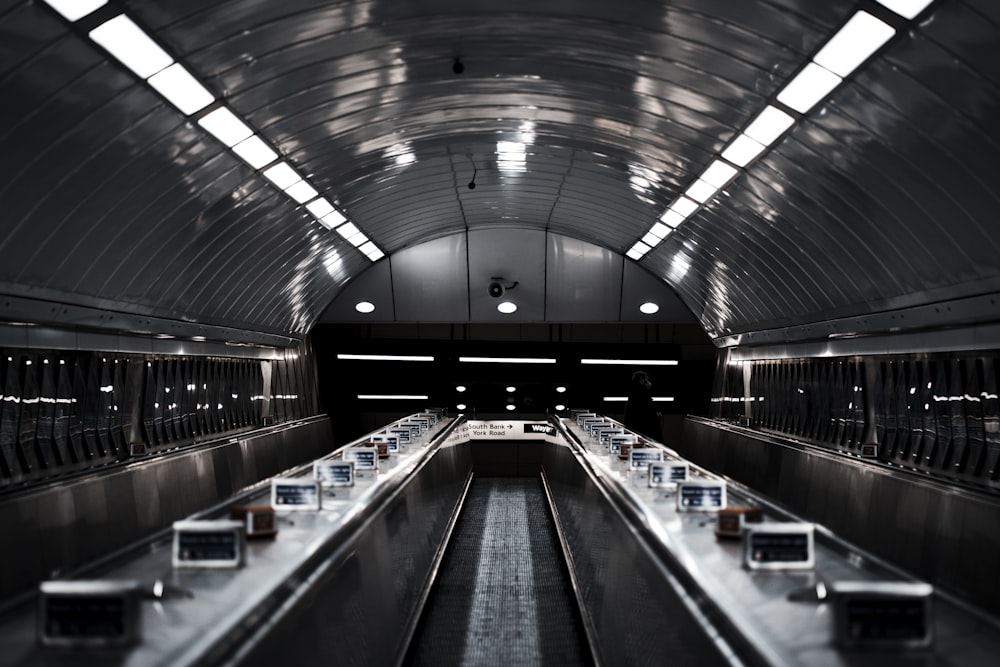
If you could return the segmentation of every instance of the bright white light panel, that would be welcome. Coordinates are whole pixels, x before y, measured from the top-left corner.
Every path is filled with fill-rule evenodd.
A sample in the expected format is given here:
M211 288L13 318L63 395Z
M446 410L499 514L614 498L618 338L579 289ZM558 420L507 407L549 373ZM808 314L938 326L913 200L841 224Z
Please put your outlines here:
M251 127L223 104L196 120L203 129L221 142L254 170L265 170L260 173L296 203L305 205L308 212L327 230L336 230L373 262L384 257L384 253L352 223L352 234L346 236L341 230L349 220L286 162L275 163L279 156ZM89 36L137 76L145 81L165 99L187 116L195 115L216 102L215 97L180 62L176 62L158 43L125 14L119 14L90 31ZM107 4L107 0L43 0L46 4L69 21L74 22L89 15Z
M709 166L661 216L659 221L625 254L636 262L668 236L658 229L664 225L674 230L703 205L711 201L727 183L738 176L740 171L765 151L795 124L795 118L775 106L767 105L749 125L722 150L719 159L714 160ZM870 13L858 10L823 46L814 57L777 95L778 102L801 114L806 114L896 34L896 29ZM914 19L934 0L877 0L880 4L907 19Z

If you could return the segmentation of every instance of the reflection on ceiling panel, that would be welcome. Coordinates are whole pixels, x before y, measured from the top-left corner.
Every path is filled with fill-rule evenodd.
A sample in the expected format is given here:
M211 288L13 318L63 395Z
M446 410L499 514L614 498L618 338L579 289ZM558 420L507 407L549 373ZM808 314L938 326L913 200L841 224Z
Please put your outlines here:
M526 299L510 317L529 321L630 321L651 275L716 337L870 314L1000 291L997 227L1000 81L995 58L1000 21L990 3L967 0L929 3L781 0L584 3L515 0L494 8L455 1L316 3L309 0L59 4L22 0L0 13L4 57L0 63L0 93L5 101L1 191L0 286L9 295L255 331L303 336L322 315L365 316L338 300L371 284L371 317L407 321L489 321L497 316L478 283L502 270ZM122 36L146 47L121 50L114 40Z

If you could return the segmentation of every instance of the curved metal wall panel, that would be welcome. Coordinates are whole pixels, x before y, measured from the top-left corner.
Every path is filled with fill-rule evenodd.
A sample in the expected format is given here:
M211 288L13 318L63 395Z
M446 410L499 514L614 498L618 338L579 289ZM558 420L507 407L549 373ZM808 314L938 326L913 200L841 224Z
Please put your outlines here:
M58 302L94 305L107 310L302 335L311 327L333 290L367 262L342 239L320 228L152 92L41 8L26 3L0 18L7 68L0 80L0 97L17 102L4 107L2 184L0 198L5 233L0 240L0 287L8 294Z
M907 22L873 2L784 0L583 1L558 0L462 1L183 0L167 3L111 1L100 21L123 9L263 137L389 256L434 240L493 229L534 230L600 246L616 257L622 256L721 150L859 8L892 21L899 35L820 106L803 116L789 135L641 261L642 267L673 287L711 335L722 337L954 299L1000 290L1000 244L993 233L1000 134L992 122L1000 105L996 11L984 0L937 0L921 22ZM270 333L304 335L343 286L371 265L339 235L324 228L202 131L195 116L183 116L85 37L99 18L70 25L41 3L24 0L0 8L0 94L5 98L0 196L5 236L0 242L0 290L7 294ZM554 320L573 308L546 302L543 317ZM621 300L610 296L595 309L611 312Z
M993 120L1000 112L1000 75L994 65L998 26L964 3L943 3L928 21L845 84L821 110L814 110L787 138L646 261L655 274L674 282L688 304L705 305L700 317L710 335L717 336L860 315L971 296L996 289L1000 275L1000 242L995 232L1000 134Z

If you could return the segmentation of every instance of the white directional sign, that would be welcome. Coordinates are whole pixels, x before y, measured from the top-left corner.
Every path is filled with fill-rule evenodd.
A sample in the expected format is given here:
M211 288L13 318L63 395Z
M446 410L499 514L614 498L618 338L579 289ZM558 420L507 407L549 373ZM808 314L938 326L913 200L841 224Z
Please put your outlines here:
M536 422L520 420L471 420L460 425L449 435L445 445L451 445L472 440L542 440L553 443L561 443L562 439L555 427L546 422Z

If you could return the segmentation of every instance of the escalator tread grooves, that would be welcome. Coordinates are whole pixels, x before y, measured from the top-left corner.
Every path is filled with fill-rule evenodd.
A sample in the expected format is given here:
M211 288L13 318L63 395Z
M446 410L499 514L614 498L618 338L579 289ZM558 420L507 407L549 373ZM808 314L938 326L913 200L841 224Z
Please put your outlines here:
M586 653L586 643L544 491L539 478L475 478L441 566L438 578L410 650L408 665L509 665L514 664L575 665L591 664Z

